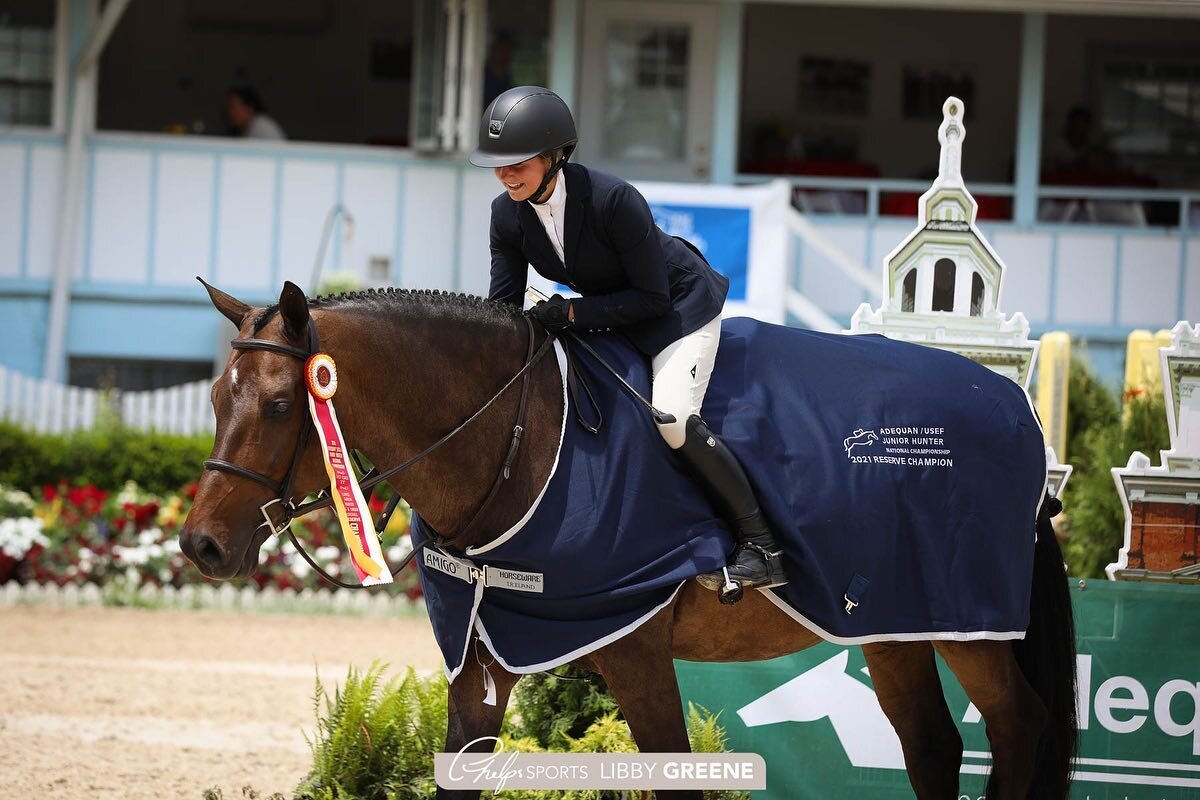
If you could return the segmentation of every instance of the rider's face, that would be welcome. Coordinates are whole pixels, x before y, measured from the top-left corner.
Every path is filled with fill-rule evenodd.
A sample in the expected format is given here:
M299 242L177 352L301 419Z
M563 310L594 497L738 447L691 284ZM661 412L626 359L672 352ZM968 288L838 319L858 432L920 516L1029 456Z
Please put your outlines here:
M515 201L520 202L530 199L533 193L541 183L549 166L549 160L542 156L537 156L515 165L495 168L493 172L504 186L509 196Z

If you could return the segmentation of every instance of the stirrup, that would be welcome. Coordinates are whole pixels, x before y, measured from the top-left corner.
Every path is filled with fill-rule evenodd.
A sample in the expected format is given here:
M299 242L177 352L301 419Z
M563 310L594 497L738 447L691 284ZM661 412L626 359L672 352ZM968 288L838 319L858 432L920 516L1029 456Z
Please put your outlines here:
M718 599L724 605L732 605L741 600L744 595L744 591L743 584L733 581L729 574L728 566L722 568L722 573L724 577L724 582L718 591Z

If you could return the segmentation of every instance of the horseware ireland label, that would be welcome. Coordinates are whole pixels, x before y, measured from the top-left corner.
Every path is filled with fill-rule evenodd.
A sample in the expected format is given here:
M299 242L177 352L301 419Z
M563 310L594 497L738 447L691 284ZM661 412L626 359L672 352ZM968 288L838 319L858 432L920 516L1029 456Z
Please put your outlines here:
M481 579L485 588L500 588L523 592L540 593L544 592L544 577L543 573L500 568L490 565L484 565L480 567L430 547L423 549L423 562L425 566L469 584Z
M347 462L347 453L335 411L331 399L337 390L337 373L333 359L326 354L318 353L309 358L305 365L305 372L310 412L318 432L335 508L357 577L362 585L373 585L392 582L392 576L384 560L380 543L371 521L367 504L356 477Z

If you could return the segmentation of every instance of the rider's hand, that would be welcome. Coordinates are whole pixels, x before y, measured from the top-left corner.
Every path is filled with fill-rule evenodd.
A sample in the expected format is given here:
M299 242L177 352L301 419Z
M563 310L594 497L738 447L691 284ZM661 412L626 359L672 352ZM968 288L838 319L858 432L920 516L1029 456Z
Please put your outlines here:
M530 311L531 315L550 332L557 332L572 326L570 315L570 305L568 300L559 294L555 294L551 298L538 302Z

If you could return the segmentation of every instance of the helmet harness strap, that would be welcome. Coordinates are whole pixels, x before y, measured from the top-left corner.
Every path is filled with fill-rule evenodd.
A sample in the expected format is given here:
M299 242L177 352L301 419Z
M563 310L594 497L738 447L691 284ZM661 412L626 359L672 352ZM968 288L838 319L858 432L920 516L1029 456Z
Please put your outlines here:
M573 148L563 148L563 155L553 160L551 165L540 184L531 196L530 200L535 203L540 204L548 201L548 196L544 201L540 199L548 186L555 176L565 165L568 160Z

